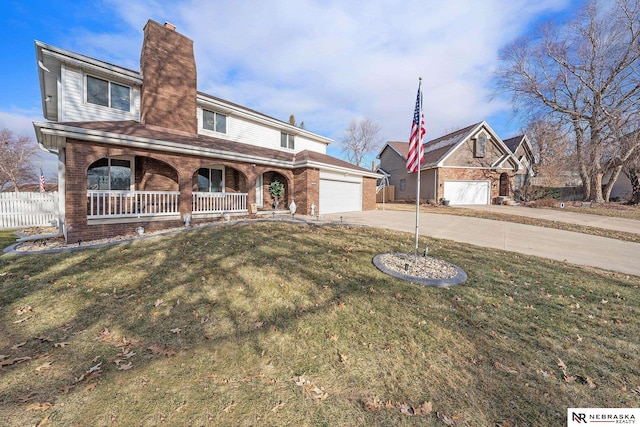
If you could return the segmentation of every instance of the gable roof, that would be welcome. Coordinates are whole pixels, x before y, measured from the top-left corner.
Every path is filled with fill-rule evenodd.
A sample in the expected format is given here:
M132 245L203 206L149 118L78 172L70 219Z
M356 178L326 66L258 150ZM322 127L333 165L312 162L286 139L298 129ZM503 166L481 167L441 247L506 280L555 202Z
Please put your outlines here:
M408 153L408 143L404 142L394 141L388 141L382 148L376 157L379 159L382 154L387 147L391 148L395 152L400 156L406 160Z
M56 151L64 147L67 138L99 142L103 143L175 153L185 154L262 164L287 168L310 166L378 178L378 174L328 155L307 150L296 153L291 153L203 135L196 135L143 125L136 121L127 121L77 122L56 123L50 122L34 122L38 141L47 150Z
M441 166L445 159L464 141L474 133L481 126L486 122L481 122L466 127L430 141L424 144L425 158L423 164L423 168L427 166Z
M515 154L516 151L520 145L525 139L525 135L518 135L520 136L513 137L503 141L507 147L511 150L511 152Z
M511 151L486 122L482 121L429 141L424 143L424 160L422 164L421 169L433 167L441 167L449 155L455 151L459 145L483 128L491 135L493 140L503 149L504 155L491 167L499 167L506 161L510 159L516 164L520 164ZM405 159L407 158L409 146L408 142L389 141L378 154L378 158L387 147L391 148L400 156Z
M518 161L523 168L525 165L522 161L525 156L521 156L520 158L516 157L516 151L521 147L523 147L524 151L528 154L528 158L523 160L526 160L526 168L531 174L533 171L533 164L535 163L535 159L532 147L526 135L521 135L505 140L504 142L511 151L514 156Z

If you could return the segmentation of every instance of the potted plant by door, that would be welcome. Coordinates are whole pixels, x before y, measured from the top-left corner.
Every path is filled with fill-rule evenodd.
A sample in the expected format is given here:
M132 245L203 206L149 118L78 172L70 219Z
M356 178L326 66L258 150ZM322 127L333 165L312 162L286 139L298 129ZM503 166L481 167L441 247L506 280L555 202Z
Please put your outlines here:
M279 204L284 190L284 186L281 182L276 179L274 181L270 183L269 188L269 192L271 196L273 199L274 209L278 209Z

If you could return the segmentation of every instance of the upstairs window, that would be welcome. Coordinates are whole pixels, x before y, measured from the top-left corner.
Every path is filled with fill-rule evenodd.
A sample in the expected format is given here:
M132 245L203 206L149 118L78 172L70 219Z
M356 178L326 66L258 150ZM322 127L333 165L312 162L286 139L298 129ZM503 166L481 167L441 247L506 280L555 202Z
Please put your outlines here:
M295 147L294 139L294 135L282 132L281 135L281 147L283 148L294 149Z
M131 160L125 159L103 158L90 165L87 172L87 186L88 190L131 190L132 163Z
M130 112L130 87L119 84L95 77L87 75L87 102L93 104L112 108L123 111Z
M478 158L482 158L485 157L486 141L486 136L483 134L480 135L475 138L474 156Z
M222 133L226 133L226 115L219 113L206 110L203 110L203 128L205 129L214 131Z

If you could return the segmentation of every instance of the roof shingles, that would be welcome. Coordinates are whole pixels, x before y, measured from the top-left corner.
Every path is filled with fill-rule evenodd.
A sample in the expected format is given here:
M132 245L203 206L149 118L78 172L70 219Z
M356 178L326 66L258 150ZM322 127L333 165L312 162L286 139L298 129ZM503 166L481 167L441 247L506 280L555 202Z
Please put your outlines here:
M203 135L193 135L148 127L136 121L125 121L81 122L66 122L58 124L66 126L105 133L152 140L170 142L186 146L223 151L231 155L238 154L267 159L288 162L292 164L299 162L313 162L353 170L360 173L369 171L344 161L325 154L306 150L296 153L286 152Z

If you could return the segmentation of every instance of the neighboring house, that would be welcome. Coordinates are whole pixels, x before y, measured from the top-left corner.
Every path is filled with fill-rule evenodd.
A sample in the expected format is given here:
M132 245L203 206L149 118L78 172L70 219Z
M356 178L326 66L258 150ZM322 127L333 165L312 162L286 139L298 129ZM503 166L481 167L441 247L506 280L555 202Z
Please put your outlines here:
M486 122L481 122L433 140L424 143L425 156L421 168L420 199L439 202L444 198L451 204L489 204L496 201L498 197L512 197L515 185L514 177L526 169ZM389 175L389 184L395 186L395 200L416 200L416 173L408 173L406 166L408 142L388 142L376 157L380 160L379 168ZM530 162L534 159L528 156L527 140L521 146L523 158Z
M610 199L615 200L630 200L633 192L631 180L629 178L622 170L613 186L610 195ZM609 180L611 179L612 173L610 170L608 173L603 176L602 183L603 187L608 184Z
M192 40L176 32L174 26L149 20L145 27L139 72L35 41L44 117L50 122L34 122L38 142L42 148L58 155L61 223L68 243L129 233L139 227L154 230L201 222L226 213L247 214L254 205L259 209L272 209L273 201L267 188L275 179L284 184L284 194L279 206L287 208L294 200L299 214L319 214L374 209L377 174L327 155L326 148L332 140L244 107L198 91Z
M535 159L532 147L526 135L521 135L505 140L504 139L504 144L509 148L511 152L516 158L522 167L515 173L513 189L514 191L527 184L529 184L534 175L533 167L535 163Z

